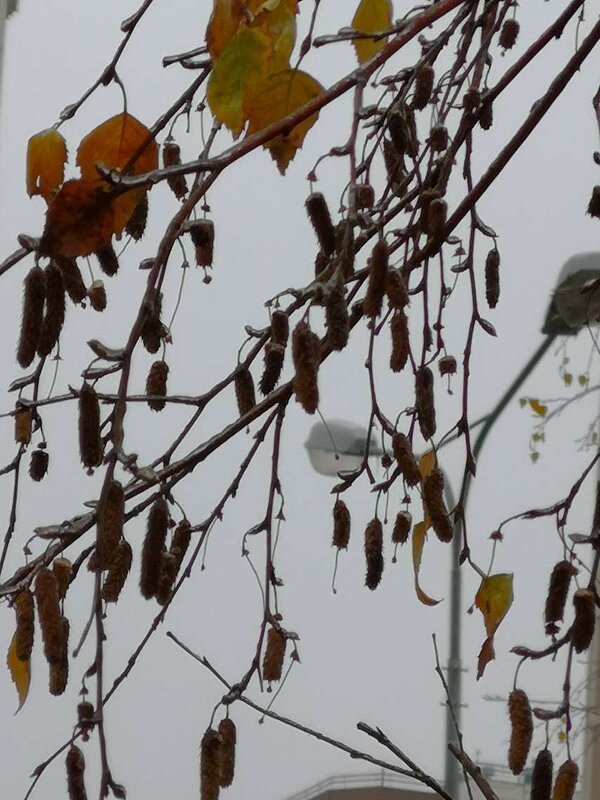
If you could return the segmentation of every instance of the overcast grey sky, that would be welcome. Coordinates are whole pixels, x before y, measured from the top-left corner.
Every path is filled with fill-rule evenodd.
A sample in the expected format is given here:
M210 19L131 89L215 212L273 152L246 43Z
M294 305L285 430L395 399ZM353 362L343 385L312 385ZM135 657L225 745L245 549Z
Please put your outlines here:
M301 664L295 667L274 708L361 748L370 746L354 728L359 719L379 726L424 768L442 775L444 722L441 685L435 675L431 635L437 633L443 659L447 652L447 603L424 609L414 595L410 552L405 547L394 566L387 551L383 585L373 594L363 587L362 528L373 513L374 498L360 486L346 497L353 514L353 542L340 559L337 596L331 595L331 482L311 472L302 444L312 421L292 402L286 424L282 478L287 510L278 554L284 624L300 634ZM164 638L169 628L235 681L249 665L262 609L253 576L240 555L241 535L264 514L269 462L266 452L211 538L206 570L189 581L134 672L106 709L111 765L132 798L197 797L198 745L222 690L212 677ZM480 206L482 214L500 235L503 277L501 303L491 318L499 338L477 338L472 369L472 419L489 409L539 342L539 327L561 263L575 252L599 249L599 223L583 214L598 173L591 157L599 142L590 100L596 89L598 59L592 57ZM168 357L171 385L184 394L198 394L233 367L245 324L264 326L267 317L263 302L282 288L304 284L311 276L315 244L302 208L309 187L304 178L320 153L345 139L349 114L348 99L325 111L283 180L262 150L223 175L208 197L217 229L213 284L204 286L200 271L190 270ZM63 107L80 96L110 58L120 38L119 23L137 8L138 2L100 3L90 0L21 0L19 13L7 24L0 132L0 253L13 252L18 232L40 234L45 204L26 195L24 168L27 137L52 125ZM465 571L463 629L465 747L483 760L504 762L508 732L504 705L483 700L484 695L506 695L511 689L515 658L507 652L515 642L539 645L544 641L541 620L547 576L562 552L548 522L512 524L497 556L494 570L515 572L515 603L496 638L497 659L476 684L475 659L485 634L479 614L467 615L479 581ZM561 498L590 457L574 444L595 413L595 397L566 412L552 428L535 467L529 459L530 413L513 402L486 445L468 512L475 559L487 564L490 532L508 515ZM369 769L337 752L273 722L258 725L257 716L237 704L231 711L239 729L237 776L224 798L278 800L330 774ZM71 667L71 684L62 699L47 695L47 667L37 646L30 698L14 720L15 693L6 670L0 673L0 705L5 733L0 753L4 797L23 796L31 769L70 736L81 675L92 659L92 640ZM162 71L160 58L201 44L211 3L188 0L157 1L136 34L119 72L127 88L130 112L150 125L191 77L174 67ZM149 229L141 243L126 250L118 277L108 284L109 308L104 315L69 308L57 386L77 385L88 356L84 341L95 336L113 347L121 345L136 312L146 277L135 268L141 258L150 257L176 201L163 185L152 190ZM24 543L34 526L68 518L97 493L100 476L86 477L78 463L73 408L61 406L44 413L52 469L43 484L24 487L16 539ZM477 139L477 169L483 168L575 48L572 27L496 105L494 129ZM329 360L321 376L323 415L366 422L369 405L366 382L355 375L367 352L364 330L348 351ZM118 606L108 617L107 683L119 672L157 610L139 597L135 568ZM249 434L196 472L179 496L194 523L206 517L251 441ZM13 360L25 263L3 275L0 325L2 389L20 373ZM152 459L188 415L177 410L157 416L141 408L128 415L127 435L143 461ZM78 141L90 128L121 110L121 92L113 86L100 90L64 128L72 160ZM305 67L326 85L354 67L352 47L340 45L310 55ZM433 540L424 548L423 585L435 597L448 596L448 550ZM535 699L559 699L563 657L552 667L525 666L520 679ZM514 55L556 15L558 4L537 1L518 8L523 33ZM65 609L76 641L90 609L91 577L86 573L71 590ZM544 397L565 394L552 351L535 373L523 393ZM349 23L354 4L322 0L317 32L332 32ZM230 397L209 410L189 442L194 447L231 418L234 400ZM65 795L62 757L48 771L33 797L59 799ZM321 185L334 209L346 178L337 164L325 164ZM586 332L568 346L572 373L584 371L591 347ZM576 507L568 531L587 529L592 493L588 487ZM188 136L182 124L175 129L186 157L193 158L201 147L197 122ZM2 464L13 456L12 430L6 419L0 427ZM97 747L94 739L85 748L90 788L97 773ZM4 609L0 650L5 653L13 630L12 610ZM165 308L174 308L179 274L176 264L165 292ZM457 477L462 451L458 446L445 455L444 467ZM151 357L142 355L133 381L141 391ZM381 390L401 396L404 386L382 374ZM447 333L458 357L463 334L457 308L456 331ZM0 508L8 509L9 484L1 481ZM136 521L128 540L139 542L144 526ZM15 568L22 557L17 546L7 568ZM446 424L453 423L457 407L449 402ZM497 59L497 71L509 64L511 56ZM3 411L13 401L4 394Z

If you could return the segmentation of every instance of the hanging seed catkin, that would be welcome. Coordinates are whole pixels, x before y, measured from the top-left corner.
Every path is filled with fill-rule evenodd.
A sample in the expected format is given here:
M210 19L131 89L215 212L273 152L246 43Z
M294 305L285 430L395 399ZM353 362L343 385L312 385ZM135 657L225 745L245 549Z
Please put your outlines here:
M553 767L553 758L549 749L545 748L540 751L537 756L533 768L531 782L531 791L530 800L550 800L552 787Z
M450 355L447 355L440 358L438 362L438 366L440 374L440 376L448 375L452 375L456 374L457 369L457 365L456 358Z
M406 511L401 511L397 513L392 533L392 542L395 544L399 544L403 545L407 542L412 525L412 516L410 512Z
M235 769L235 753L237 736L236 727L233 721L228 716L219 722L218 732L221 739L221 763L220 786L224 788L229 787L233 781Z
M264 655L262 667L263 679L266 681L279 681L281 678L287 642L285 635L278 628L270 627L267 636L267 642Z
M276 386L280 378L284 363L285 355L285 350L283 346L274 342L268 342L265 347L263 372L259 384L259 389L263 395L269 394Z
M106 275L110 277L114 276L117 272L119 268L119 264L117 256L112 244L110 244L95 253L98 263L102 272Z
M52 566L53 572L56 578L59 600L64 600L65 597L70 584L72 564L69 559L63 557L54 559Z
M394 372L400 372L405 368L409 354L409 336L408 321L405 313L402 309L398 309L394 313L390 322L391 345L390 364L390 369Z
M61 658L59 662L51 664L49 672L49 692L54 696L58 696L63 694L66 688L68 681L69 666L68 659L68 647L70 627L68 619L64 615L61 619L61 623L63 631L63 646Z
M96 550L97 567L101 570L108 570L112 564L122 537L124 521L125 505L123 488L120 482L112 479L101 497L98 510L98 530Z
M46 293L45 302L45 310L38 345L38 354L42 357L48 356L58 341L65 320L65 290L62 272L52 261L45 270Z
M125 232L136 242L140 240L144 234L146 228L149 206L147 192L144 191L132 214L125 227Z
M79 400L79 439L80 457L84 466L89 469L101 465L103 454L103 446L100 434L100 409L97 395L93 387L85 381L80 391Z
M76 745L72 744L66 757L67 786L68 790L69 800L87 800L87 795L84 782L85 762L84 756L82 752Z
M39 620L44 646L44 653L49 665L60 663L63 652L63 627L61 619L58 590L58 584L55 576L52 571L44 567L37 572L35 584L35 596Z
M577 763L571 760L566 760L560 767L557 774L552 795L552 800L573 800L575 792L578 776L578 768Z
M440 198L434 198L429 204L427 212L427 233L430 238L435 241L442 239L447 216L447 205L446 201Z
M484 93L480 110L479 119L479 125L484 130L489 130L493 124L493 104L490 100L486 98Z
M188 520L184 519L176 528L174 532L170 548L170 553L175 557L178 571L188 550L191 539L191 526Z
M409 297L405 281L399 271L392 269L387 272L385 292L386 291L390 308L397 310L404 309L409 302Z
M169 137L164 142L162 151L163 165L165 167L177 166L181 164L180 146ZM177 175L166 178L168 185L171 190L178 199L182 199L186 195L188 190L185 175Z
M357 184L353 187L352 194L355 206L357 210L367 210L372 208L375 202L375 190L371 184Z
M88 290L87 295L93 309L98 312L101 312L105 310L107 303L106 291L103 282L100 280L95 280Z
M415 380L415 402L420 430L423 438L428 439L434 436L436 429L436 418L434 400L434 381L433 374L430 368L425 366L417 369Z
M174 583L176 578L177 570L177 560L175 556L168 551L162 554L157 592L156 597L158 603L163 606L169 601Z
M407 175L404 164L404 157L398 153L392 142L388 139L384 139L383 144L383 149L384 163L387 175L387 182L395 196L400 196L401 191L404 187L403 182Z
M375 590L378 586L381 580L384 565L383 552L383 530L381 521L376 517L366 526L364 540L364 545L366 564L366 572L365 585L371 590Z
M554 634L558 631L557 623L563 620L564 616L564 611L572 577L576 574L576 570L569 561L564 560L559 562L554 566L551 574L548 592L545 605L545 617L546 631L549 635Z
M319 337L312 331L306 322L302 321L296 325L292 335L292 354L295 371L294 382L294 391L296 399L308 414L314 414L317 409L319 401L318 384L318 371L321 347Z
M333 508L333 531L332 546L340 549L348 549L351 527L351 517L348 507L342 499L338 497L335 502Z
M117 602L130 570L132 562L132 551L131 547L126 541L122 541L119 545L104 581L102 588L102 597L105 602Z
M574 594L573 601L575 612L575 618L571 630L571 641L576 652L579 653L585 652L589 647L593 638L595 626L595 602L593 592L587 589L579 589Z
M147 528L142 550L142 558L140 580L140 588L143 598L150 599L156 595L158 588L162 555L164 551L168 524L168 509L167 502L163 497L159 497L153 504L148 515Z
M327 342L333 351L342 351L347 346L349 335L349 327L348 310L343 287L337 287L327 294L325 305L325 322L327 329Z
M429 144L433 152L442 152L446 150L448 146L449 141L448 130L444 125L437 124L431 128L429 136Z
M26 408L20 408L15 412L14 423L14 434L15 442L19 444L27 445L31 442L32 428L32 416L30 410Z
M451 541L453 537L453 528L445 504L443 495L444 489L444 481L442 472L436 466L423 481L423 501L428 512L435 532L439 540L446 543Z
M41 481L45 476L47 472L49 463L49 453L45 450L37 449L32 452L29 467L29 474L32 479L37 482Z
M93 719L94 715L94 705L88 701L83 701L78 704L77 709L78 723L79 727L82 732L82 741L89 741L89 732L93 729L94 725Z
M533 729L533 719L528 697L523 690L515 689L509 694L508 707L511 729L511 733L508 757L508 764L513 774L517 775L521 773L525 765L531 744Z
M219 796L221 772L221 738L217 731L208 727L202 739L200 749L200 794L201 800L216 800Z
M411 443L407 436L401 433L397 432L392 437L392 449L403 477L409 487L416 486L421 480L421 473L414 455Z
M324 195L319 192L312 192L305 201L305 206L309 219L316 234L321 248L324 254L328 256L332 255L335 249L335 232L329 210Z
M498 302L500 293L499 273L500 259L499 251L494 247L487 255L485 265L485 276L486 300L488 305L491 309L495 308Z
M234 378L236 399L239 415L243 416L251 410L256 404L254 382L250 370L246 367L240 367L236 373Z
M415 76L415 88L411 106L418 111L424 109L430 100L434 84L435 74L433 67L428 64L422 64L416 69Z
M271 316L271 341L285 348L289 337L289 319L288 314L280 310L274 310Z
M499 43L502 48L506 50L511 49L516 43L520 29L519 22L515 19L508 19L504 21L501 29L499 39Z
M188 228L193 243L195 247L195 256L197 265L201 267L211 267L213 263L215 230L213 221L206 219L201 219L190 222Z
M169 368L165 361L159 360L152 363L146 382L146 393L149 397L147 402L149 407L156 412L163 410L165 406L165 399L167 392L167 383Z
M21 661L28 661L31 656L34 636L34 604L32 591L25 589L17 593L14 600L14 606L16 618L16 652L17 658Z
M87 291L80 271L78 267L75 259L58 256L54 259L55 265L59 268L62 274L64 288L74 304L80 304L86 296Z
M161 322L162 300L162 293L155 289L148 304L146 316L142 327L141 336L144 347L150 353L155 354L159 349L163 340L163 327Z
M28 367L32 362L37 351L43 322L45 295L45 273L38 265L30 270L24 281L23 300L23 306L21 322L20 335L17 352L17 361L22 368Z
M367 290L363 303L363 312L366 316L373 317L377 317L381 313L386 287L388 270L389 254L389 248L386 241L381 239L374 246L368 265L369 275Z
M587 214L594 218L600 218L600 184L593 187L592 193L587 209Z

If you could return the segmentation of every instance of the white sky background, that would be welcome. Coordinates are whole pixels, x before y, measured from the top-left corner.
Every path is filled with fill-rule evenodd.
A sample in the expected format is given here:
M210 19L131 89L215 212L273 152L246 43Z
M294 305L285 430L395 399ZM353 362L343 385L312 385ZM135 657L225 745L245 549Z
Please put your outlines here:
M431 633L437 633L443 659L447 652L447 602L431 610L420 606L413 592L410 550L405 547L394 566L388 548L383 583L374 594L363 588L362 529L373 514L374 499L361 487L346 494L353 516L352 548L340 558L337 597L330 590L332 566L330 482L311 472L302 444L312 421L292 401L287 417L282 474L287 513L278 555L284 625L300 633L302 664L296 667L276 703L276 710L357 746L375 751L354 726L359 719L379 726L426 770L442 775L444 718L441 687L434 673ZM234 681L250 663L261 612L254 577L239 555L241 535L264 515L269 464L266 450L211 538L207 571L194 573L133 673L106 709L110 759L115 778L127 786L130 798L196 797L199 742L222 691L216 681L163 636L169 628ZM592 158L598 135L591 106L599 58L593 56L481 204L480 213L501 237L502 285L500 308L488 314L499 334L495 341L479 333L473 357L471 419L487 412L537 345L547 302L562 263L574 252L598 249L599 225L584 214L597 173ZM302 208L309 186L303 179L320 153L346 140L348 98L324 111L284 180L263 151L252 154L223 175L209 196L217 237L213 283L205 287L200 271L190 270L169 353L170 389L196 395L232 369L245 324L266 325L265 300L285 287L302 285L311 278L316 245ZM0 139L0 253L11 253L19 232L40 234L45 205L25 195L24 161L28 136L53 124L62 108L79 97L109 60L120 38L119 25L139 4L22 0L19 12L7 25ZM515 571L515 604L496 637L497 658L478 685L474 665L484 634L480 614L463 614L464 710L465 747L483 760L505 762L508 729L504 705L481 700L486 694L507 696L516 659L507 652L514 643L543 645L542 614L548 571L563 555L549 521L511 524L493 571ZM583 434L597 404L595 395L553 424L537 466L529 461L530 414L513 401L485 447L468 511L475 560L485 565L489 557L488 535L502 519L525 508L545 506L565 494L592 454L578 452L573 440ZM331 774L370 769L323 745L271 721L259 727L256 716L238 704L231 711L240 731L236 778L223 797L277 800ZM72 665L68 692L60 699L47 695L47 671L37 636L32 688L25 707L14 720L15 693L6 670L0 678L0 705L5 733L0 751L3 797L23 797L31 770L70 735L81 675L92 661L92 640ZM161 70L160 58L201 44L211 3L157 1L136 33L119 73L127 88L130 112L149 125L193 77L175 66ZM119 347L134 317L146 279L136 263L152 255L166 218L176 210L175 198L162 186L151 191L149 229L141 244L126 250L117 279L106 279L110 305L103 316L69 306L57 386L76 385L89 357L83 342L92 336ZM95 497L101 476L87 477L77 462L75 410L62 405L43 412L52 466L42 484L24 484L10 570L19 564L21 548L34 526L59 521L81 511L81 501ZM573 26L496 105L494 129L477 135L477 169L483 169L574 49ZM367 422L364 328L349 351L329 359L321 375L323 415ZM107 620L107 686L123 666L157 610L138 596L136 566L120 601ZM247 435L199 468L178 495L193 523L206 518L252 440ZM144 462L161 450L188 415L178 409L157 415L140 406L127 414L127 441ZM21 264L3 277L0 329L3 387L21 373L14 361L22 280L30 264ZM121 110L121 92L113 86L100 90L63 129L73 161L77 143L92 127ZM304 66L326 85L354 68L353 49L346 43L311 54ZM553 666L525 665L520 680L534 699L560 698L563 656ZM435 597L448 596L448 550L432 538L424 550L423 585ZM523 33L514 55L564 7L554 1L526 4L518 11ZM65 602L74 642L78 637L91 603L91 576L82 573ZM541 397L566 395L551 351L523 391ZM234 416L234 399L229 394L208 411L189 439L190 450ZM355 4L322 0L318 33L333 32L350 21ZM62 756L47 772L33 797L58 798L66 794ZM339 164L325 163L320 184L334 211L345 179ZM572 373L584 372L590 348L586 331L569 346ZM382 389L401 409L412 399L401 380L381 375ZM590 521L591 486L586 487L568 530L585 530ZM180 256L173 255L165 296L167 315L176 301ZM187 137L182 123L175 130L185 155L193 159L200 147L197 125ZM95 739L85 746L89 795L98 770ZM6 652L13 628L13 612L5 608L0 629L0 652ZM2 464L14 454L11 424L0 425ZM151 357L141 351L133 380L141 392ZM479 581L465 569L463 609L470 606ZM457 477L462 449L444 455L444 467ZM464 325L447 335L459 360ZM127 533L135 551L144 531L141 519ZM8 509L9 481L0 482L0 508ZM439 424L454 422L455 405ZM398 491L391 497L390 516L395 516ZM498 72L511 61L497 56Z

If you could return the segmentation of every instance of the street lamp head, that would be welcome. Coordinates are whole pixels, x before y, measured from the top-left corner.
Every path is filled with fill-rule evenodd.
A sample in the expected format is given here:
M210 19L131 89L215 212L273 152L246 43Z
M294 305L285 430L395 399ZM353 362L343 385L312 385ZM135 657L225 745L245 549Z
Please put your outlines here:
M600 253L582 253L571 257L564 265L559 275L542 330L546 335L575 335L583 326L597 324L600 320Z
M317 422L312 427L305 445L313 468L320 474L335 477L341 472L349 472L359 468L368 449L369 456L376 456L381 455L383 451L376 441L373 433L369 444L366 429L354 423L342 420L332 420L325 422Z

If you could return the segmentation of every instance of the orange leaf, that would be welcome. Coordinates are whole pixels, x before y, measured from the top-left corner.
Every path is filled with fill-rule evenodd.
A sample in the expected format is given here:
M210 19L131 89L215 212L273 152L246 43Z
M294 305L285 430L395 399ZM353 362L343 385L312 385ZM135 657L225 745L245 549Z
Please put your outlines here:
M96 163L101 163L110 168L123 170L132 157L136 156L134 163L130 169L130 173L136 175L151 171L158 168L158 147L149 130L133 116L124 113L112 117L95 128L81 141L77 153L77 162L84 180L93 181L99 178L96 168ZM143 151L136 155L141 147Z
M109 244L114 230L114 211L111 196L104 191L101 184L84 180L72 180L65 183L49 205L46 217L46 225L40 242L39 251L41 255L73 257L88 255L101 249Z
M513 589L513 575L504 573L490 576L483 579L475 598L475 605L483 615L487 637L479 654L477 680L483 675L486 666L495 656L493 642L495 633L511 606L514 598Z
M361 0L352 21L352 26L358 33L373 34L389 30L392 26L392 5L391 0ZM361 65L371 58L387 43L388 37L375 40L371 39L357 39L353 41L358 61Z
M30 660L22 661L17 657L17 635L16 631L12 638L7 655L6 663L17 690L19 701L19 705L15 714L22 708L27 698L30 684L31 671L30 670Z
M547 412L547 406L543 404L538 400L531 397L528 402L532 410L539 416L544 417Z
M319 95L324 91L322 86L313 78L305 72L290 69L282 71L268 77L260 84L247 93L244 102L249 123L248 136L258 131L294 112ZM318 119L318 112L295 126L285 135L280 135L266 144L278 166L280 173L284 174L287 167L301 146L308 131Z
M64 180L65 165L67 158L67 150L65 141L61 134L54 129L47 129L31 137L28 142L27 151L27 191L30 197L34 195L41 195L48 203Z
M425 593L421 588L419 582L419 574L422 558L423 549L429 525L424 521L418 523L414 526L412 540L412 548L415 588L417 596L420 602L426 605L431 606L437 605L440 601L432 598Z
M430 475L434 468L436 467L437 463L436 455L434 450L429 450L422 455L419 459L418 466L423 480Z

